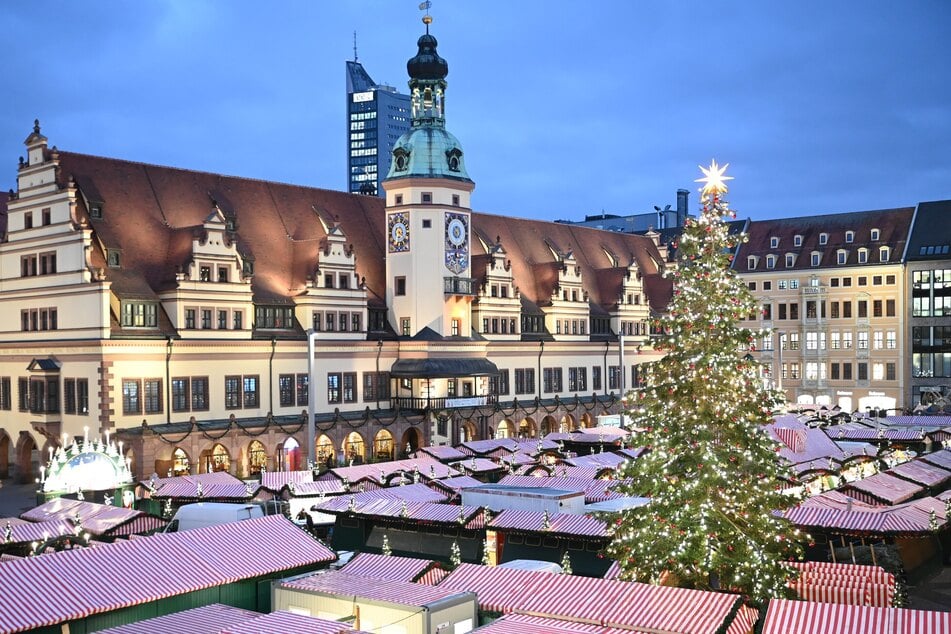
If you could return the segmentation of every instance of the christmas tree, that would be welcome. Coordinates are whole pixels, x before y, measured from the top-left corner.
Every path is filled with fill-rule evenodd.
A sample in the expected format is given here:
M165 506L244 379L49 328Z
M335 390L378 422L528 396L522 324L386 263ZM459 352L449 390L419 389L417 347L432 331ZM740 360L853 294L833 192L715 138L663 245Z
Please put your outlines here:
M662 334L656 345L666 356L644 368L641 393L630 415L634 426L646 430L635 439L650 452L625 464L618 477L630 480L617 489L627 494L650 497L648 505L605 516L614 537L606 554L619 561L624 579L658 583L665 579L686 587L742 592L759 605L770 597L789 596L785 583L793 572L782 562L801 556L800 532L774 513L796 502L779 491L779 480L786 473L775 444L764 430L780 394L766 387L749 352L761 333L737 325L757 310L756 300L728 266L739 236L731 235L723 216L736 217L721 195L726 192L724 171L715 161L704 171L701 216L686 222L678 244L679 265L673 275L673 297L667 314L658 323Z

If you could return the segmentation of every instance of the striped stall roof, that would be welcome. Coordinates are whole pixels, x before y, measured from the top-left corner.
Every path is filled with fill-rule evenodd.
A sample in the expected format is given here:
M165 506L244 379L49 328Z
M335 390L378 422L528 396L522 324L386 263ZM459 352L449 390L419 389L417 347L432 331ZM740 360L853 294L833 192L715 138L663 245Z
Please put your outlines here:
M459 518L463 518L465 528L477 530L482 528L484 520L481 507L465 506L423 502L406 502L404 511L404 502L396 500L376 499L363 503L356 503L353 514L363 516L387 519L402 519L445 524L459 524ZM350 501L353 496L343 495L314 506L313 510L328 513L350 513Z
M360 553L349 562L341 571L347 574L370 578L411 582L416 581L432 568L437 565L435 561L426 559L384 555L371 553Z
M629 590L605 606L602 623L609 626L630 626L662 631L687 632L694 634L714 634L731 624L742 600L738 595L630 582L601 582L627 585Z
M616 468L619 465L627 461L627 457L614 452L600 453L580 456L564 460L564 462L574 466L591 466L600 469L606 467Z
M343 486L342 482L335 480L329 480L325 481L315 481L296 483L288 483L288 490L292 497L313 497L323 495L337 495L346 493L349 490Z
M537 464L537 459L530 454L519 451L508 456L504 456L499 459L501 464L506 468L510 468L511 464L517 467Z
M867 505L859 503L852 505L844 504L840 505L829 501L822 505L805 503L787 510L783 514L790 522L800 528L813 529L817 528L844 534L863 534L920 535L932 532L929 525L929 509L934 508L939 519L939 526L944 523L942 503L934 498L926 498L900 505L889 507Z
M465 442L456 447L467 456L479 456L491 458L499 458L508 456L519 451L520 447L519 443L510 438L480 440Z
M618 580L620 576L621 572L620 564L617 560L612 563L604 574L602 578L610 580Z
M155 634L161 632L186 632L190 634L218 634L223 628L261 616L260 613L220 604L213 604L204 606L136 622L103 630L99 630L100 634Z
M884 440L900 442L917 441L924 439L923 429L888 428L860 427L841 426L827 427L825 432L834 440L867 441L871 442Z
M442 584L436 587L408 582L376 579L347 574L341 571L330 571L283 582L280 587L318 592L352 600L367 599L382 601L403 605L422 607L467 591L444 588Z
M411 475L417 470L423 478L443 478L461 475L460 473L435 459L424 457L414 459L408 459L378 463L335 468L320 476L320 480L335 478L353 483L365 478L370 479L383 486L389 478L400 473Z
M904 502L924 493L925 489L918 485L885 473L881 472L866 478L852 482L841 488L842 493L871 504L878 503L892 505Z
M192 489L200 481L204 487L214 484L242 484L242 481L226 471L203 473L191 475L186 475L163 478L154 478L139 481L142 485L147 487L152 486L157 490L167 485L188 482L192 484Z
M424 484L418 484L381 488L337 496L329 500L344 504L344 510L349 504L352 497L358 508L379 500L389 501L424 502L445 502L448 498L447 494L436 491ZM333 509L339 508L332 505L328 506L328 502L318 503L322 508Z
M647 634L642 630L620 629L550 618L516 614L510 614L472 631L476 634Z
M951 426L951 416L939 416L929 415L925 416L905 415L900 416L888 416L885 420L889 426L904 426L927 427L944 427Z
M146 532L163 527L168 523L164 519L146 514L141 511L108 505L62 498L55 498L20 515L22 519L35 522L62 521L74 521L78 515L83 530L97 536L115 536Z
M74 523L65 519L56 519L36 523L25 521L10 522L11 535L8 541L0 536L0 541L6 544L22 544L37 541L44 541L51 537L77 533ZM5 530L6 520L0 523L0 530Z
M299 485L300 484L313 481L313 471L309 470L301 471L268 471L260 473L261 479L261 486L273 493L279 492L283 487L292 482Z
M526 614L539 617L556 618L624 629L671 632L712 633L726 631L732 624L741 600L737 595L551 573L461 564L440 583L440 588L472 590L478 595L481 608L485 611Z
M769 604L763 625L762 634L814 634L820 631L824 634L944 634L951 632L951 612L941 612L884 607L859 606L776 599L772 599Z
M605 538L607 534L605 523L600 520L582 514L557 513L548 515L549 528L544 528L545 512L508 509L503 511L491 520L489 526L495 529L505 529L536 533Z
M485 485L485 483L469 476L462 475L454 477L436 480L432 480L427 484L431 487L442 488L455 492L458 492L466 488Z
M202 484L200 496L197 483L189 482L180 480L163 485L150 495L154 499L182 499L195 500L200 499L208 501L213 500L238 500L245 501L253 499L265 500L273 498L273 494L257 484L247 485L240 481L236 484L215 482L208 484Z
M255 618L227 626L220 630L218 634L260 634L283 633L306 634L366 634L361 631L354 630L347 624L331 620L301 615L285 611L277 611L264 615L260 615Z
M626 448L618 450L615 452L629 459L635 459L639 457L645 453L646 449L645 447L639 447L635 448Z
M944 449L920 456L920 460L924 461L937 466L948 469L951 469L951 449Z
M421 584L434 586L439 584L449 573L449 571L439 568L434 567L422 575L416 582Z
M440 582L439 587L443 589L475 592L478 597L480 608L484 611L504 613L512 612L517 607L524 592L537 583L537 577L541 574L555 576L553 573L484 566L475 564L462 563Z
M922 460L917 459L896 466L889 469L885 472L890 474L923 486L934 488L941 487L951 480L951 471Z
M621 494L611 490L622 482L621 480L597 480L589 478L574 478L558 476L550 477L507 475L498 482L502 485L541 488L555 488L570 491L579 491L584 492L586 504L621 497Z
M516 441L519 453L530 454L538 453L540 451L552 451L560 449L558 443L547 439L522 439Z
M476 457L474 456L452 464L458 470L464 473L489 473L501 470L506 467L494 461L486 458Z
M94 548L73 549L0 565L0 631L14 632L68 621L239 580L258 577L303 566L333 561L335 554L282 516L270 516L219 526L104 544ZM274 543L281 544L281 557L273 556Z
M749 634L754 631L754 627L759 618L759 610L745 605L741 605L738 610L732 622L724 634Z
M464 458L468 455L455 448L447 445L442 446L430 446L419 449L417 454L418 456L420 452L428 457L441 461L456 461Z

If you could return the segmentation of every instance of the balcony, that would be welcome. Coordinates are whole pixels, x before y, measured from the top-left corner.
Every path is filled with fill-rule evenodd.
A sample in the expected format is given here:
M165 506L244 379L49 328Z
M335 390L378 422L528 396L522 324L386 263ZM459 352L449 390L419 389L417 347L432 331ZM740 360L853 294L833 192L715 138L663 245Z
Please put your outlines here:
M444 295L476 296L478 284L476 279L471 278L449 277L444 277Z
M428 409L439 410L490 405L495 403L497 399L496 395L478 395L480 396L457 397L391 397L391 407L395 409L414 411L423 411Z

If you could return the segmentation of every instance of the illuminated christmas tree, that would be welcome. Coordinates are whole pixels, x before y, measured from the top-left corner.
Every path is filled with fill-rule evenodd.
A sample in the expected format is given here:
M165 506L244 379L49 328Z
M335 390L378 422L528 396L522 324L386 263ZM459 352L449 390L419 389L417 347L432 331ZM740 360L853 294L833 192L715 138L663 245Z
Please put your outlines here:
M778 455L778 446L763 429L780 395L766 386L748 352L762 333L738 326L738 322L757 310L757 304L745 285L730 270L729 263L739 236L731 235L723 216L736 217L721 196L726 190L724 170L714 161L709 169L703 169L702 215L686 222L678 244L679 266L673 274L673 296L668 313L657 323L663 333L656 345L666 356L644 368L642 389L636 407L629 412L634 426L646 430L635 439L651 451L625 465L618 477L631 480L618 489L627 494L649 496L649 505L605 516L615 536L606 554L619 561L624 579L658 583L665 579L685 587L739 591L760 605L770 597L789 596L785 583L792 573L783 561L801 556L800 532L772 512L787 508L796 501L780 492L779 483L786 470Z

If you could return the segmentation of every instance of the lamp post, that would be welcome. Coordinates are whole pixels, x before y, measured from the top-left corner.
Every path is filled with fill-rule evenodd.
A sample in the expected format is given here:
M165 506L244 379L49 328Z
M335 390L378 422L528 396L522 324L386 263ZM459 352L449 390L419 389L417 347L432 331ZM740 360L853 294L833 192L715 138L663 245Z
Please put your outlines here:
M307 440L308 458L309 468L313 468L316 463L315 432L316 401L317 399L316 393L315 360L315 340L318 333L312 329L307 331L307 355L308 381Z

